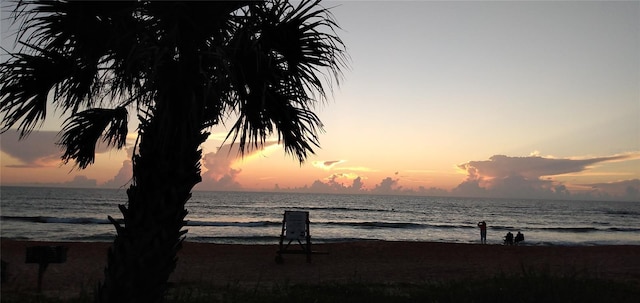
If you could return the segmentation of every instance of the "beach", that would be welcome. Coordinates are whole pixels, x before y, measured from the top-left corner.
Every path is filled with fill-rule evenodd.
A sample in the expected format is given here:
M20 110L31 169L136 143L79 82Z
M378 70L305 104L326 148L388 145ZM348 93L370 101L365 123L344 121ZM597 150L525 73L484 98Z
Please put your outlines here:
M239 285L250 287L266 286L279 283L284 284L347 283L353 282L370 283L424 283L468 279L485 279L500 274L520 274L526 271L534 271L560 275L577 275L631 282L640 285L640 246L631 245L601 246L514 246L425 242L361 241L313 245L313 250L320 253L311 255L311 262L307 263L305 255L283 254L284 264L276 264L275 259L278 245L241 245L186 242L178 255L178 265L170 281L177 284L204 284L216 286ZM84 290L92 291L95 284L101 280L106 262L106 252L111 243L103 242L33 242L2 239L1 244L1 257L7 264L7 281L2 282L2 292L21 291L37 288L38 264L25 264L25 252L27 247L40 245L68 247L66 263L48 265L42 284L43 291L54 295L73 296ZM290 251L299 249L292 244Z

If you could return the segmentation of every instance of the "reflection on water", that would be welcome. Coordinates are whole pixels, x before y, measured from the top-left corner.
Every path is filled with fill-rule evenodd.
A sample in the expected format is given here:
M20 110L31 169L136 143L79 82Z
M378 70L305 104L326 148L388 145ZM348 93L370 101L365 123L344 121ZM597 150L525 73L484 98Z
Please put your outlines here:
M285 210L305 210L310 212L312 240L317 243L358 240L395 240L479 243L478 221L485 220L488 224L488 243L502 243L502 238L508 231L525 233L526 245L584 245L625 244L640 245L640 203L624 202L562 201L491 199L396 196L302 194L286 193L224 192L194 192L193 197L188 203L188 240L221 243L276 243L281 230L282 216ZM107 215L120 218L117 205L126 203L125 189L83 189L2 187L2 237L38 240L97 241L111 241L116 232L107 219Z

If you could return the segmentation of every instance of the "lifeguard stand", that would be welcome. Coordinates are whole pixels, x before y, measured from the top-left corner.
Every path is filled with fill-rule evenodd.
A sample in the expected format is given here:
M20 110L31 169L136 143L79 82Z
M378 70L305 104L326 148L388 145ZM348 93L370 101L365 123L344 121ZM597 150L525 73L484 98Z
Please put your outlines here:
M283 220L282 229L279 242L279 250L275 259L276 263L281 264L284 262L281 254L306 254L307 258L307 262L310 262L312 253L311 246L311 238L309 230L309 211L285 211ZM301 249L297 250L289 250L288 248L293 241L297 241Z

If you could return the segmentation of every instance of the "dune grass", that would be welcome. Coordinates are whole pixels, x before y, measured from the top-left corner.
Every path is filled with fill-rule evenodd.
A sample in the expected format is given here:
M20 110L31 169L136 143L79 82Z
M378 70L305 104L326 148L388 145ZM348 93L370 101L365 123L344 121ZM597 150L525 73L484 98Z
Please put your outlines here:
M270 286L252 287L231 283L224 287L212 287L208 285L175 285L168 294L166 301L170 303L233 303L272 302L276 303L305 302L395 303L406 302L587 302L636 302L640 296L640 284L574 275L570 276L559 276L536 272L526 272L520 275L498 275L490 279L478 280L472 279L443 282L376 284L356 282L340 283L327 283L312 285L285 282ZM84 291L76 297L65 299L44 296L28 292L2 293L2 302L83 303L92 301L91 292Z

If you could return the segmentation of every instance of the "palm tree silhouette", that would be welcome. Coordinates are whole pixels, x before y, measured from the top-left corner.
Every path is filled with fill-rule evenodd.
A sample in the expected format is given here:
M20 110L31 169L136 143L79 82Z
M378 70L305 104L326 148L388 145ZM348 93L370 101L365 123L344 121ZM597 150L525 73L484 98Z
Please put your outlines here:
M100 140L117 149L125 146L129 111L136 112L139 122L133 162L133 179L127 191L128 204L119 206L123 216L123 223L109 217L118 232L109 251L104 280L96 291L98 302L162 302L185 234L186 203L194 185L200 182L201 145L207 138L211 127L232 119L227 140L237 144L241 153L262 147L267 139L275 134L287 153L295 156L301 163L319 146L318 135L322 130L322 124L312 108L315 103L326 99L326 90L339 81L345 62L345 46L334 31L338 27L329 11L314 0L292 5L285 1L171 2L134 1L92 2L26 0L17 3L12 14L19 26L17 39L23 47L0 65L0 111L3 115L1 132L16 128L22 139L40 125L47 115L47 104L51 103L68 117L64 123L59 144L64 147L63 162L73 161L82 170L95 161L95 146Z

